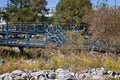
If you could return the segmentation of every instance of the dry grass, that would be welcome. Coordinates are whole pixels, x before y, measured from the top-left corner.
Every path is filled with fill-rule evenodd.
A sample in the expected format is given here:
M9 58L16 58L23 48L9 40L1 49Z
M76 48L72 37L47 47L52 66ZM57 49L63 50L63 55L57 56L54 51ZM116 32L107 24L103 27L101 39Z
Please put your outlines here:
M120 26L119 28L120 22L119 23L120 17L120 12L119 14L120 10L120 7L117 8L102 8L92 12L87 15L83 17L83 20L91 25L89 28L89 33L92 34L93 40L99 37L103 38L106 39L104 38L109 38L109 40L113 43L114 40L117 39L118 39L119 42L120 32Z
M60 67L64 67L68 68L69 67L73 68L74 71L77 68L89 68L100 67L104 67L111 70L119 71L120 69L120 57L115 55L110 56L112 55L99 54L99 53L97 54L93 52L91 53L86 53L82 52L78 54L77 55L73 53L71 53L68 55L69 54L65 55L64 55L60 53L53 53L50 58L46 60L45 58L38 58L36 62L36 60L32 61L34 62L26 63L26 60L23 58L22 58L18 60L14 58L15 59L12 59L4 64L0 65L0 73L10 72L16 69L21 69L19 70L28 69L32 70L33 68L48 69L56 69Z

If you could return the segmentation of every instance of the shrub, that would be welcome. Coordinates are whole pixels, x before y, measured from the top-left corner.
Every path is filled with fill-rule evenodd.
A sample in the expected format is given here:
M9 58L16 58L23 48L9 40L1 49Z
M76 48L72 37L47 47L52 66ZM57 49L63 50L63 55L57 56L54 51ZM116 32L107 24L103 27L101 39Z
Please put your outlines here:
M95 40L97 37L101 37L106 38L106 37L110 39L111 41L117 38L118 37L120 37L120 25L119 27L120 23L119 21L120 19L120 12L119 14L120 10L120 7L116 8L103 8L96 10L92 12L88 15L84 16L83 20L84 18L84 22L85 21L90 24L91 24L90 28L89 29L89 34L90 32Z

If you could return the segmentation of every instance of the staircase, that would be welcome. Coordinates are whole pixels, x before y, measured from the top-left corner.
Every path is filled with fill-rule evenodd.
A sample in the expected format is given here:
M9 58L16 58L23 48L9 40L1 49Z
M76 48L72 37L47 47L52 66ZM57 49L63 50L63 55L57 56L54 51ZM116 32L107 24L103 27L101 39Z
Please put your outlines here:
M52 43L60 45L63 44L65 44L66 40L66 39L65 35L62 33L63 32L58 29L51 31L52 30L45 29L45 30L47 34L47 39L48 43Z

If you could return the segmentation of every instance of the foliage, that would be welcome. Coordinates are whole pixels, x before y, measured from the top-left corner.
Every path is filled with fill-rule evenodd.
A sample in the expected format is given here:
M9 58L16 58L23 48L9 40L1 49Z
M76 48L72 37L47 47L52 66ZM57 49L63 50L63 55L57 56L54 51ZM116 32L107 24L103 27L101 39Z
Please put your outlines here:
M9 0L8 7L7 5L5 16L4 14L4 19L5 17L6 21L16 22L18 21L21 22L19 21L24 22L29 22L38 21L42 21L44 19L44 15L47 11L46 7L47 3L45 0Z
M60 0L58 4L57 4L55 16L55 20L58 22L73 22L77 23L81 22L82 16L88 13L92 8L92 3L91 5L90 0Z
M106 38L106 37L109 38L111 40L117 39L118 38L119 40L120 32L120 26L119 28L120 22L119 23L120 17L120 12L119 14L120 10L120 7L116 8L117 9L113 8L105 8L99 9L95 11L90 13L90 14L85 16L84 19L84 21L89 22L87 23L91 24L90 28L89 29L89 33L91 33L94 39L95 38L99 37Z

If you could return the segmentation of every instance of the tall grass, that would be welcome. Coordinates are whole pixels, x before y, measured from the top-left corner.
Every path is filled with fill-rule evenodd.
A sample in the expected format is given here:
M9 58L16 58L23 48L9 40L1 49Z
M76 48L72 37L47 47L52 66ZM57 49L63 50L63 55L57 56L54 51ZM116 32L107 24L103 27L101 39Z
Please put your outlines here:
M64 67L69 68L69 67L73 69L74 71L77 68L91 68L100 67L104 67L111 70L119 71L120 69L120 58L119 56L111 55L113 56L108 55L106 56L105 54L87 53L82 52L78 54L71 53L66 55L65 55L58 53L53 54L50 58L49 56L49 59L45 60L47 59L41 57L36 60L38 61L34 62L35 61L28 63L26 63L26 60L24 58L17 60L17 58L13 60L12 59L4 64L0 65L0 73L10 72L16 69L21 69L19 70L28 69L32 70L33 68L48 69L56 69L60 67Z

